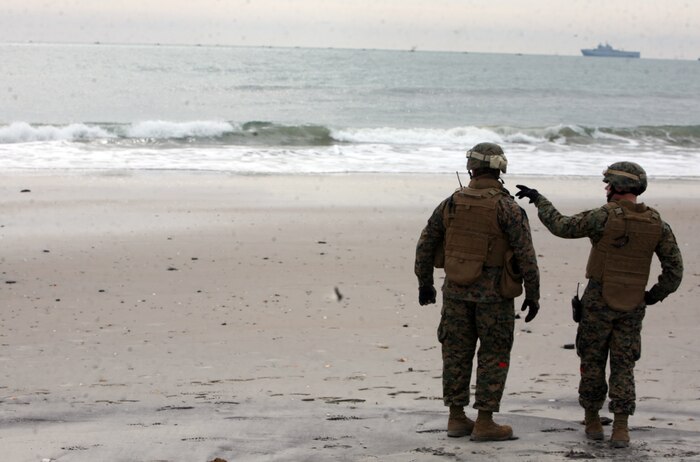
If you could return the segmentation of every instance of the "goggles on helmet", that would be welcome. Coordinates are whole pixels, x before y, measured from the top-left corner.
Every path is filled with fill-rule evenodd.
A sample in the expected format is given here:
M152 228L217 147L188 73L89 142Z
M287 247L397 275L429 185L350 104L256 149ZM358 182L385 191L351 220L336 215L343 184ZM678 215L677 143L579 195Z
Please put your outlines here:
M500 170L502 173L506 173L507 165L507 159L502 155L486 155L482 154L477 151L469 150L467 153L467 159L475 159L483 162L488 163L488 168Z
M644 174L637 175L630 173L618 170L614 170L607 167L603 172L603 176L612 175L622 176L636 181L640 181L647 176Z

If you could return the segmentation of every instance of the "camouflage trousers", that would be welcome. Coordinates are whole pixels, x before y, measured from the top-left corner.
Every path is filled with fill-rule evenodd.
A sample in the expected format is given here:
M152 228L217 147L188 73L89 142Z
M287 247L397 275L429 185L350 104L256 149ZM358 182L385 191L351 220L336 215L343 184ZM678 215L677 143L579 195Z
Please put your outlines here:
M475 353L477 357L475 401L473 407L480 410L495 412L499 410L508 372L511 350L513 343L514 317L514 305L512 299L494 303L482 303L459 300L443 297L443 304L441 320L438 329L438 339L442 345L443 371L443 399L446 406L454 405L465 406L470 403L470 384ZM476 353L477 342L480 344Z
M602 408L608 391L606 380L606 365L609 357L610 364L609 387L609 411L613 413L634 414L636 397L634 374L635 363L641 357L641 332L645 309L643 305L632 312L621 312L610 309L603 300L599 284L591 282L588 286L582 298L583 308L581 320L578 327L576 342L577 353L580 358L579 404L587 410L598 410Z

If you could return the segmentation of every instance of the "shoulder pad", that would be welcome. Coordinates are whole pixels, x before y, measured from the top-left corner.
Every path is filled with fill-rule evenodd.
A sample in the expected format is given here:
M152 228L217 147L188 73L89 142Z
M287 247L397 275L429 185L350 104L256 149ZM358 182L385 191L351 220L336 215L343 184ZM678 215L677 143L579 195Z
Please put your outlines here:
M619 217L625 215L623 207L618 204L615 202L607 202L602 208L606 209L609 213L615 213L615 215Z

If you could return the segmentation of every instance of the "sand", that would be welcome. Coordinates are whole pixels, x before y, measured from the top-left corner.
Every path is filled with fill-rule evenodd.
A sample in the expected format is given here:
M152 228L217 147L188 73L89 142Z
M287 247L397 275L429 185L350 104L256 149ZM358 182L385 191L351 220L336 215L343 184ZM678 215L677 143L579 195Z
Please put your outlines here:
M638 411L631 419L631 448L619 450L584 439L577 396L578 368L569 302L583 276L589 242L553 238L537 220L534 207L523 203L530 215L542 276L542 310L532 323L516 320L516 339L499 422L511 424L519 440L500 443L477 443L445 436L447 413L441 401L441 357L435 333L441 304L419 307L413 265L415 242L433 208L457 186L453 175L234 176L204 173L118 173L46 174L30 173L0 174L0 459L4 461L205 461L310 460L394 461L465 460L543 461L588 458L624 460L700 460L700 337L697 332L700 316L694 297L700 285L697 234L700 182L653 180L643 199L659 209L674 229L685 259L685 278L678 292L648 310L643 333L643 354L636 368ZM509 189L520 181L538 189L568 214L603 204L603 184L595 178L506 178Z

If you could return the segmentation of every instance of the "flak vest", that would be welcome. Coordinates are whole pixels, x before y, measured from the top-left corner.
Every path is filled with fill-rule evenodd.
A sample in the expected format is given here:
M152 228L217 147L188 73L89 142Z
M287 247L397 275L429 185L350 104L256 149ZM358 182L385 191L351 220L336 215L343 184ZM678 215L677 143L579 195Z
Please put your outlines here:
M651 262L662 233L662 221L657 211L642 204L634 204L633 210L615 202L610 202L604 206L608 211L608 217L602 237L591 249L586 270L586 277L601 282L603 299L610 308L617 311L632 311L643 303L646 286L650 273Z
M469 187L464 187L456 191L445 209L443 219L446 229L444 248L444 269L448 280L461 285L467 285L474 282L481 276L483 267L502 267L507 266L508 270L503 270L500 285L501 295L507 298L514 298L522 293L522 277L513 270L512 261L513 254L505 234L500 228L497 215L497 204L505 194L497 180L473 180ZM484 189L471 188L472 185L492 186Z

